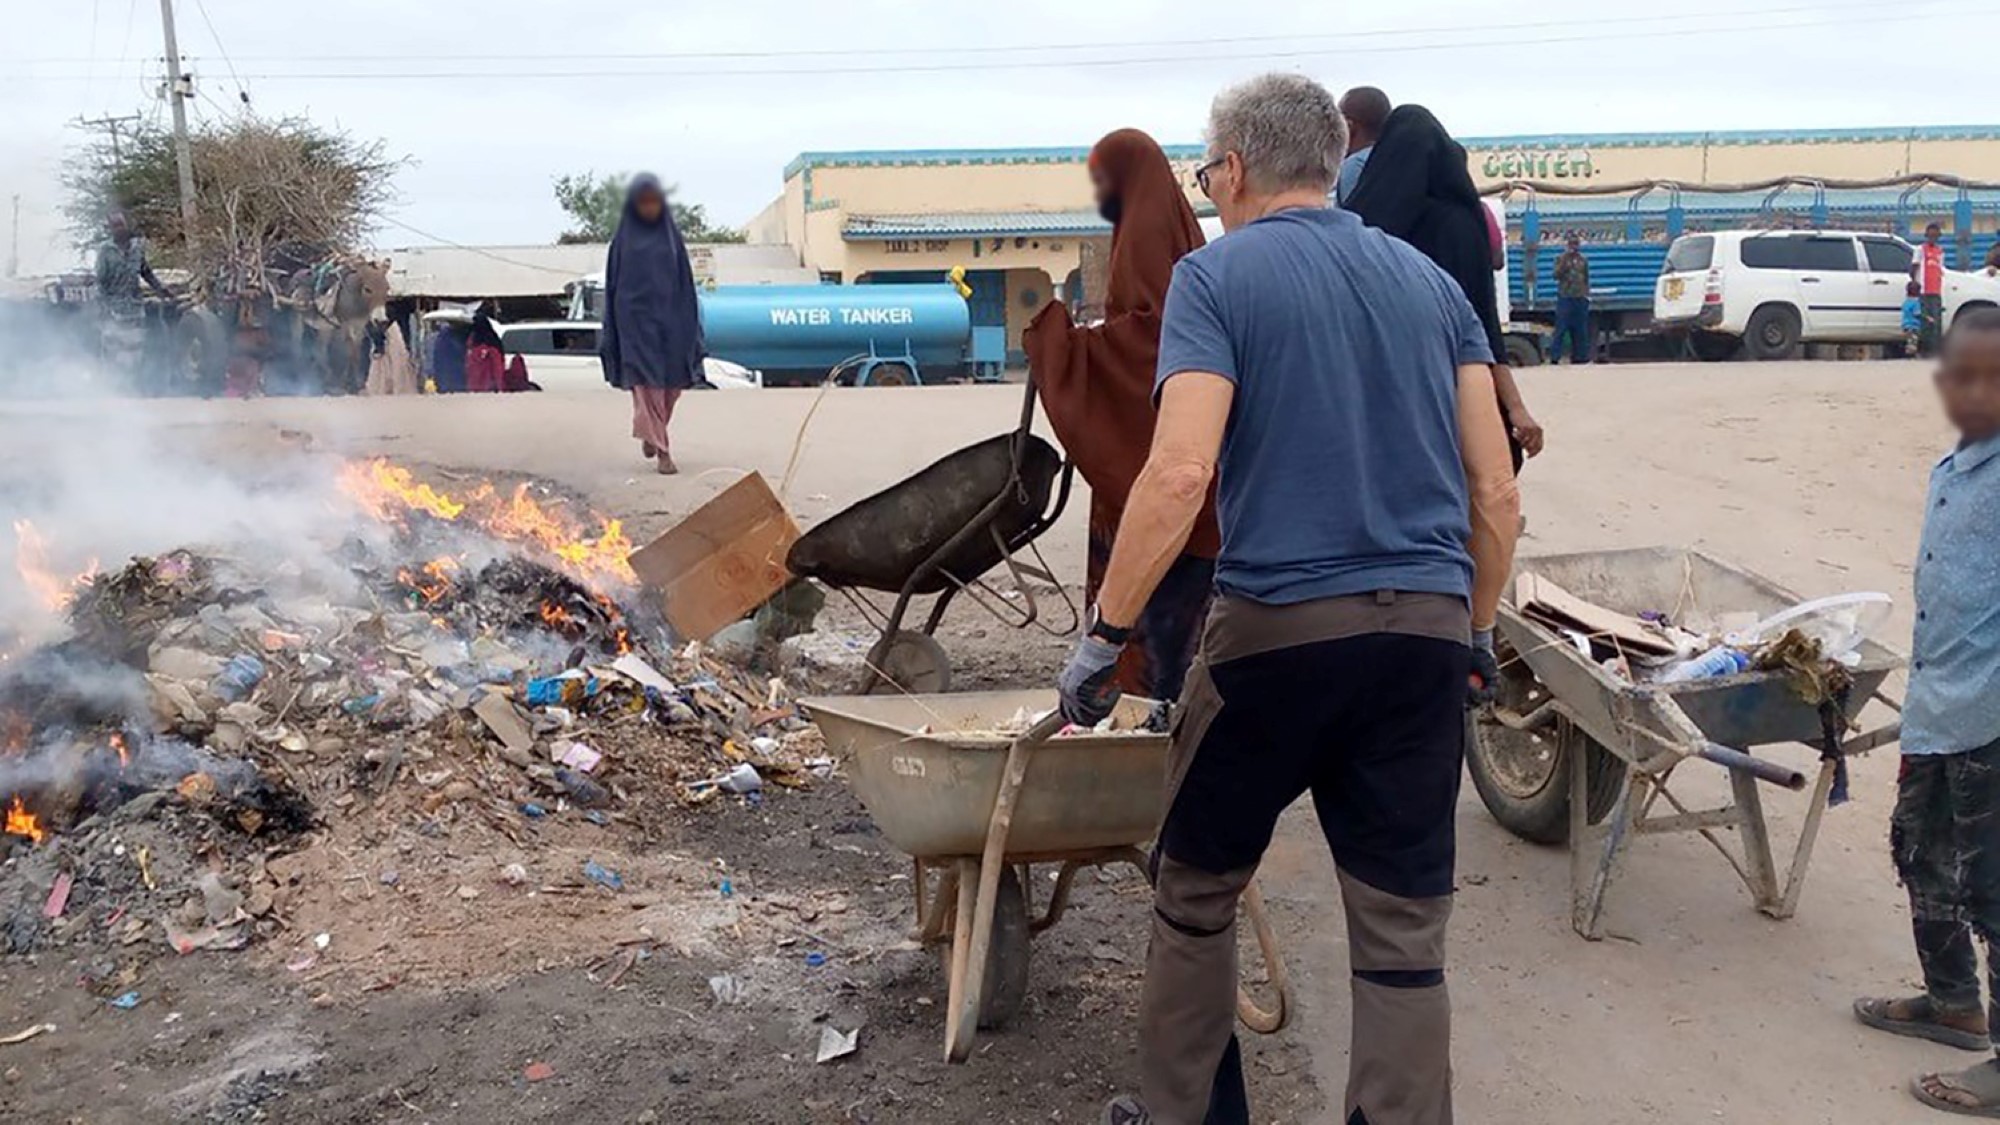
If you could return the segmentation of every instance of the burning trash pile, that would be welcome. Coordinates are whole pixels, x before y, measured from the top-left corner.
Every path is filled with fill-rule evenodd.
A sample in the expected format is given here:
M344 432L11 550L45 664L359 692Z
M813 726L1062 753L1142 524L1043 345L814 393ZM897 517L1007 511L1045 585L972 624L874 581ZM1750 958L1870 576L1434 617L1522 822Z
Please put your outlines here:
M317 831L342 818L367 816L433 837L476 828L499 831L517 844L565 822L646 827L681 808L725 796L756 803L766 784L802 787L830 769L815 731L796 714L784 681L757 677L677 642L637 589L623 527L521 486L510 490L485 482L455 496L386 461L344 464L339 480L351 512L335 542L301 543L285 558L191 546L73 580L48 571L45 539L17 525L17 564L28 587L67 617L68 636L0 660L0 953L83 940L176 949L235 948L286 926L281 857L310 845Z

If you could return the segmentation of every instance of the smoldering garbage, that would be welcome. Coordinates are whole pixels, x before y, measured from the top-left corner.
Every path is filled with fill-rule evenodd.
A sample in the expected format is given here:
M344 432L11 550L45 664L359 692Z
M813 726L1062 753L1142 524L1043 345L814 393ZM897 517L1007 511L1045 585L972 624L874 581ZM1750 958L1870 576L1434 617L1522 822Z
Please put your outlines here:
M219 549L191 548L139 559L80 584L67 606L68 637L0 661L0 800L7 813L0 857L0 953L89 944L118 952L235 950L283 930L287 860L337 818L372 815L427 835L481 827L531 848L541 827L570 819L606 828L716 801L715 776L745 769L777 786L808 786L824 745L771 682L676 641L631 589L564 555L486 538L415 507L371 533L349 535L308 566L253 562ZM67 887L62 911L44 911L58 879Z

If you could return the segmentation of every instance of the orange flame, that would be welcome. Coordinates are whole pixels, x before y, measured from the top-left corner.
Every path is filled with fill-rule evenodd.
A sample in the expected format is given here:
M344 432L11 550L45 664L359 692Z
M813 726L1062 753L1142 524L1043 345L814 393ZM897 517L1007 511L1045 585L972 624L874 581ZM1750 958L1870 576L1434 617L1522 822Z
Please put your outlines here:
M27 811L20 795L15 795L5 813L4 833L12 835L24 836L37 845L45 839L46 832L35 815Z
M121 770L130 767L130 753L123 735L115 732L109 737L109 744L119 757Z
M545 506L535 501L525 483L503 496L491 483L482 483L459 499L416 480L409 470L380 458L366 462L349 462L341 471L341 486L365 512L382 521L400 523L409 512L421 512L443 520L469 522L498 539L536 549L581 580L592 583L636 584L636 576L626 559L636 546L624 532L621 521L597 516L594 534L584 521L560 505Z
M420 596L426 604L433 604L453 592L453 582L451 575L459 569L459 560L455 557L446 554L426 563L417 572L404 567L398 571L398 579L401 584Z
M570 614L562 607L551 601L544 600L539 607L539 613L544 624L550 628L559 630L572 626L574 622Z
M416 481L410 470L379 458L368 462L347 462L341 469L342 488L376 519L395 522L407 510L421 511L443 520L454 520L464 511L464 505L434 490L429 484Z
M87 582L97 569L97 560L92 558L81 573L66 580L51 565L48 541L28 519L17 519L13 525L16 538L16 568L28 589L52 612L58 612L67 607L75 596L77 588Z

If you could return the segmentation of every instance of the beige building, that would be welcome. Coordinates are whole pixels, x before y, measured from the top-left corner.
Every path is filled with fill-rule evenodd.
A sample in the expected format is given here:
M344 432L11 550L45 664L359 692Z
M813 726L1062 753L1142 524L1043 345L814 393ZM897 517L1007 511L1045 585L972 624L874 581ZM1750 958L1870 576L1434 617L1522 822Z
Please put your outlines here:
M1081 302L1087 275L1108 240L1109 227L1094 211L1083 146L1055 148L806 152L785 167L783 194L748 224L751 242L785 245L825 281L840 283L935 280L955 266L967 270L975 324L1006 325L1010 352L1018 350L1021 329L1051 297ZM1598 134L1465 138L1470 172L1483 187L1511 181L1608 186L1659 180L1690 187L1751 182L1791 175L1835 179L1882 179L1925 171L2000 182L2000 126L1653 134ZM1206 209L1191 179L1204 154L1200 146L1178 145L1166 149L1198 210Z

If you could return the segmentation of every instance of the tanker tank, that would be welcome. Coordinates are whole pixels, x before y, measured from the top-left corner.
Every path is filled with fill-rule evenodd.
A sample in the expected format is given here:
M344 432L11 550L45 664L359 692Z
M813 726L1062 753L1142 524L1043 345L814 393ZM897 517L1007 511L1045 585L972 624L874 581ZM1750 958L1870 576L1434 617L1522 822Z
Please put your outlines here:
M931 383L981 375L980 365L996 365L1003 356L975 355L969 309L962 295L951 284L887 284L883 285L723 286L700 294L703 328L709 355L761 371L767 386L817 384L838 366L844 367L843 382L880 386Z

